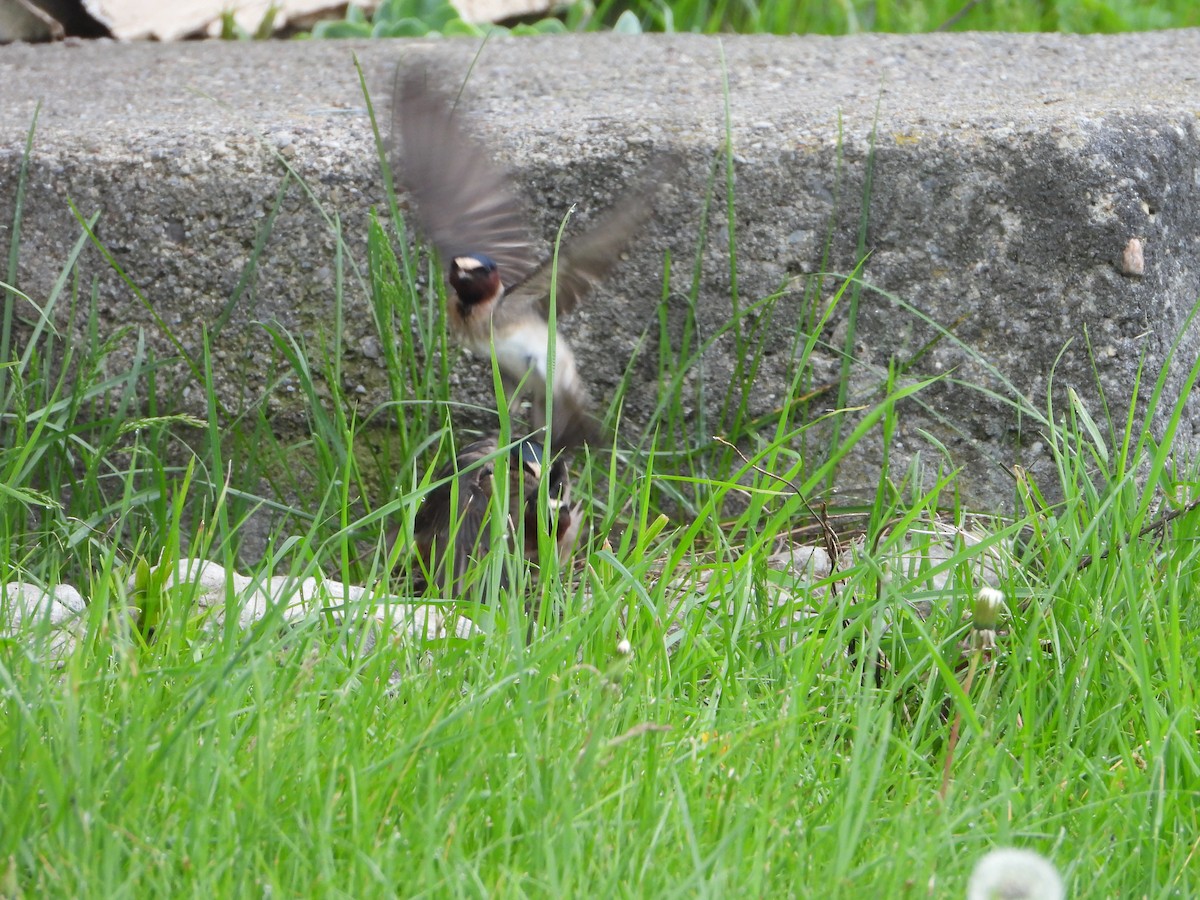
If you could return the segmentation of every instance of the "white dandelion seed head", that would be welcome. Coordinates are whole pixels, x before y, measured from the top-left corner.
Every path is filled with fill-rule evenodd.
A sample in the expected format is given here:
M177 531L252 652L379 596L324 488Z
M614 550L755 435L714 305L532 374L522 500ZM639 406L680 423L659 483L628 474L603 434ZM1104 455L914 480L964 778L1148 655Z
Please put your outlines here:
M1015 848L1001 848L989 852L977 864L967 884L967 900L1065 900L1065 890L1062 880L1053 864L1037 852Z

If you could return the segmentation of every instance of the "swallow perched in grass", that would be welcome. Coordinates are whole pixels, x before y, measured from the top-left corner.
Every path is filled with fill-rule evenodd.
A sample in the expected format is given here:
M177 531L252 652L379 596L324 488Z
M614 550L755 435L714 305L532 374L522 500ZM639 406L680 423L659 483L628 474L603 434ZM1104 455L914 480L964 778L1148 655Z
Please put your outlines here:
M545 425L547 380L553 380L553 445L559 449L596 439L598 433L570 346L558 331L553 335L554 359L553 376L548 375L550 338L548 318L553 283L557 313L567 313L612 268L635 231L651 216L654 191L662 181L663 162L652 166L589 231L562 244L555 278L551 257L532 238L529 223L509 181L495 165L493 155L461 129L450 101L429 88L423 69L399 69L393 106L393 141L399 138L398 168L416 204L416 220L449 271L448 321L455 339L480 355L494 355L509 396L522 382L532 394L535 428Z
M454 597L463 592L463 577L472 559L482 557L489 550L491 530L488 514L493 511L495 486L495 459L501 452L496 436L491 436L467 445L437 475L438 485L425 496L414 520L414 545L418 559L416 576L419 583L428 577ZM509 534L523 533L523 554L526 561L537 562L539 555L539 483L545 476L547 503L544 523L554 539L559 562L567 562L578 538L582 520L582 506L572 504L569 474L561 456L545 467L543 446L531 437L514 444L509 451Z

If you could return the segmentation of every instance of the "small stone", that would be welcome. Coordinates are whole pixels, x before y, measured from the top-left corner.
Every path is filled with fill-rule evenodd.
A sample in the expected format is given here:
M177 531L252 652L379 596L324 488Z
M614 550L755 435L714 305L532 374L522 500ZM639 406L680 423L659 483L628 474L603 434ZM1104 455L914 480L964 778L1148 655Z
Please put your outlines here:
M1143 243L1140 238L1134 237L1129 239L1122 253L1120 267L1121 274L1131 277L1142 277L1145 272L1144 250Z
M366 336L359 343L359 350L364 357L373 361L381 359L383 354L382 344L378 339L372 336Z

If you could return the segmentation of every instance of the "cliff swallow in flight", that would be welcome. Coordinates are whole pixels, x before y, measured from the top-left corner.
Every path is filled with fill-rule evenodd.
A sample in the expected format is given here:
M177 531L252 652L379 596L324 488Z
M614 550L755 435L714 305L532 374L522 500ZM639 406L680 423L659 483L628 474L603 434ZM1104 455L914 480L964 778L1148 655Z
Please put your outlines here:
M437 474L438 485L425 496L414 518L414 545L418 559L413 576L418 583L430 580L442 587L448 596L460 596L464 588L463 579L472 559L482 558L489 550L491 529L488 513L492 511L495 486L495 459L502 452L494 435L472 443L461 450L454 461ZM513 445L509 451L509 534L523 533L523 554L526 561L537 562L539 555L539 483L545 476L547 505L544 522L554 539L560 564L568 560L578 537L582 521L582 507L571 504L569 476L561 456L545 468L542 445L529 437ZM452 507L457 484L457 508Z
M654 190L661 183L662 163L651 166L639 180L590 230L561 245L555 279L550 257L539 249L523 210L508 181L493 162L494 156L461 129L449 101L428 88L423 69L398 70L393 110L393 140L400 139L399 169L416 203L417 221L449 271L448 321L455 339L480 355L494 355L509 397L521 382L532 394L535 429L545 425L549 334L548 315L553 280L557 313L569 313L590 288L613 267L632 235L651 215ZM555 448L565 448L594 439L598 434L570 346L556 329L554 343L552 435Z

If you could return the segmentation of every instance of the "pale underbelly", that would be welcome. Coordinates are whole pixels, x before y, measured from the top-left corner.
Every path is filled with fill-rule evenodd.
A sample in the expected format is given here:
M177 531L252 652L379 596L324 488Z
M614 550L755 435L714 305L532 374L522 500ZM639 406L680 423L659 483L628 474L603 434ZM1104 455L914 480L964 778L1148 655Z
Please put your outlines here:
M513 382L523 381L532 390L544 396L550 362L548 342L549 332L546 322L525 324L494 335L493 341L471 348L481 354L493 352L503 374ZM566 340L557 334L554 343L555 357L552 378L555 396L574 388L578 376L572 351Z

